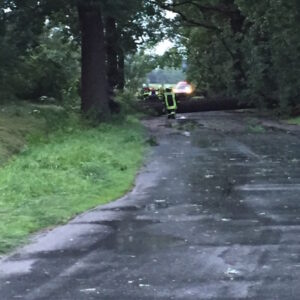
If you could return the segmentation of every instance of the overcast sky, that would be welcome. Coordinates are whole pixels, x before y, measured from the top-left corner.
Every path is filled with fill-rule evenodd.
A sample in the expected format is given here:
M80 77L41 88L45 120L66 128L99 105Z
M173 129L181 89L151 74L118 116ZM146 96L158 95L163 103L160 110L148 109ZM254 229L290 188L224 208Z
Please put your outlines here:
M155 50L154 50L157 55L163 55L166 51L174 46L174 45L171 40L167 39L159 43L155 48ZM166 17L170 19L173 19L176 15L175 13L168 11L166 11Z
M168 40L164 40L158 44L155 48L155 54L159 55L163 55L168 49L172 48L173 44L170 40L166 39Z

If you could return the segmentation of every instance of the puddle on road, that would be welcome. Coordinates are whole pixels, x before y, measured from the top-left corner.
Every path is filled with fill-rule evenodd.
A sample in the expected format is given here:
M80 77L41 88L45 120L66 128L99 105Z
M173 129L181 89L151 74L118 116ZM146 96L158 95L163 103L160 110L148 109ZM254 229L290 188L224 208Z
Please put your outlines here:
M144 254L148 252L151 252L170 247L174 247L174 245L183 243L184 242L180 239L171 235L159 234L155 234L151 233L151 225L160 223L160 221L158 220L149 219L145 220L129 219L130 220L116 221L110 221L101 222L102 225L111 226L115 231L104 240L99 241L98 245L93 245L98 249L103 249L116 251L117 253L138 255L139 254ZM146 227L150 226L149 229Z
M102 248L116 251L117 253L138 255L141 254L150 253L167 248L174 248L175 245L180 245L184 243L184 240L178 238L171 235L157 235L148 233L144 231L140 231L132 233L123 231L113 235L106 240L105 243L102 243Z
M159 221L157 220L143 220L129 219L127 220L116 220L108 221L110 220L105 221L93 222L89 224L93 224L102 225L108 226L115 230L120 232L121 231L126 230L129 232L131 232L137 229L142 228L146 226L159 223ZM126 229L123 228L126 227Z
M169 202L166 202L168 201L161 199L163 200L157 200L154 202L147 204L145 208L145 211L156 211L160 209L164 209L169 207Z
M176 128L179 130L188 131L192 131L199 128L199 127L203 127L204 125L200 123L196 120L188 119L177 119L176 122L177 120Z
M112 229L111 233L105 237L101 237L98 232L88 233L82 238L91 242L87 246L83 245L78 249L67 249L54 251L40 252L33 256L37 258L51 258L56 257L56 259L69 259L70 257L74 258L80 256L84 253L89 253L93 251L112 250L121 253L137 254L144 253L148 251L153 251L174 245L179 240L171 236L165 235L154 235L148 232L147 226L160 223L160 221L151 219L143 220L134 219L132 215L130 219L120 220L113 220L97 221L77 223L77 225L97 225L109 227Z
M119 212L117 211L126 212L132 212L137 211L141 208L137 206L119 206L121 207L111 208L106 208L108 209L103 208L100 210L105 211L114 211Z
M201 134L200 136L195 138L192 143L195 146L202 148L209 148L221 150L218 148L222 146L221 143L222 142L221 137L217 136L208 137L208 134Z
M35 260L33 259L27 259L29 260L11 261L5 261L1 263L1 267L0 278L3 277L14 275L14 276L19 275L29 274L31 271L32 267L35 262Z

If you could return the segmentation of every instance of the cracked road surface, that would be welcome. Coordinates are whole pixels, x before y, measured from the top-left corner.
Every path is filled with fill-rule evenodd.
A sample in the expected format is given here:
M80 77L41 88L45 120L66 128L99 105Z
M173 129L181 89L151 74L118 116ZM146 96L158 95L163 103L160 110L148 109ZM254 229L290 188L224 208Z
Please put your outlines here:
M111 300L224 299L300 300L300 294L300 142L299 135L278 130L264 129L256 125L250 112L209 112L178 116L177 120L167 121L164 117L145 121L152 135L156 136L158 146L154 147L145 166L138 176L134 190L119 201L97 208L76 218L66 225L35 237L31 243L0 262L0 300L22 299L31 300L82 300L96 299Z

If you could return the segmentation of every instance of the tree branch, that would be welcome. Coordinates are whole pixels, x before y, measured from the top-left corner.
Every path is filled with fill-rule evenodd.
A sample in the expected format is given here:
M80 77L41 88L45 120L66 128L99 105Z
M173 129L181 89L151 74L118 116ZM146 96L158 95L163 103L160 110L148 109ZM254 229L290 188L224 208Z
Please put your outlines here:
M154 0L150 2L157 5L163 9L173 12L179 15L184 22L193 26L207 28L205 29L219 31L221 30L216 26L212 24L206 22L202 22L197 20L188 18L182 11L176 9L176 7L186 4L191 4L191 2L190 1L186 1L176 4L165 4L160 1Z
M186 1L181 1L176 3L170 4L167 5L173 7L175 7L173 8L188 4L193 5L193 6L198 8L201 12L205 12L210 11L220 13L226 15L231 15L231 14L236 12L236 10L231 10L224 6L218 5L220 6L203 5L194 1L190 0L184 0Z

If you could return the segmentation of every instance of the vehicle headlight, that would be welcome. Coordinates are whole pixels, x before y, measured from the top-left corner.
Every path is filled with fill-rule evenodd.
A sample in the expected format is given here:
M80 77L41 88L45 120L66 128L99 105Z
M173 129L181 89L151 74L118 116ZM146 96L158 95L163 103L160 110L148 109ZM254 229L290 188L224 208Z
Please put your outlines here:
M185 91L187 94L191 94L192 92L192 88L191 87L187 87L186 86Z

